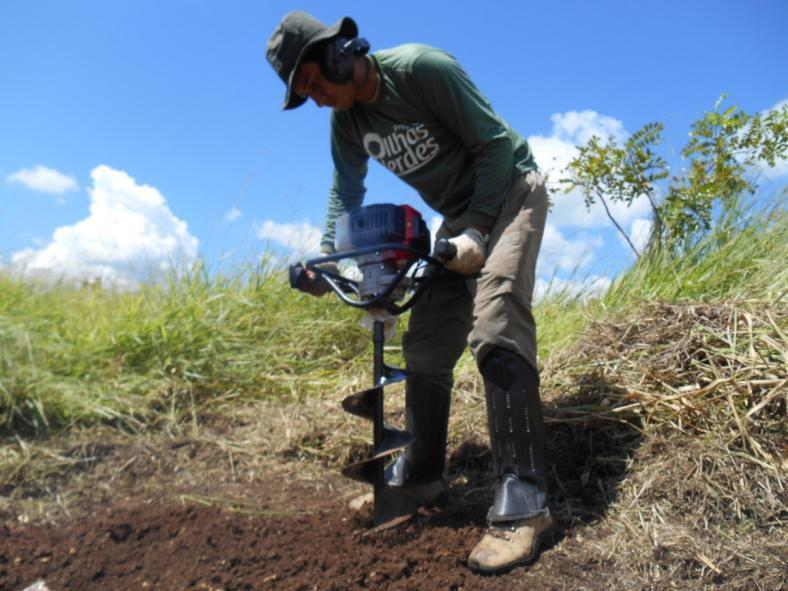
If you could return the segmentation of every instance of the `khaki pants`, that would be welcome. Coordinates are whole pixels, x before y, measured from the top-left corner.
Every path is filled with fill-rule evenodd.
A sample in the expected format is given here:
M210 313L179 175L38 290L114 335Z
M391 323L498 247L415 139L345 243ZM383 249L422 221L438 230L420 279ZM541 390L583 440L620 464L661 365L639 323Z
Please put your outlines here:
M452 371L465 346L469 345L479 366L492 348L497 347L516 352L536 369L536 328L531 308L536 262L544 229L548 201L543 176L536 171L513 179L507 193L503 207L492 229L487 247L487 260L478 278L445 275L438 277L412 309L408 328L403 337L403 352L409 371L425 375L450 388L452 384ZM444 223L437 234L436 239L450 237L454 235Z

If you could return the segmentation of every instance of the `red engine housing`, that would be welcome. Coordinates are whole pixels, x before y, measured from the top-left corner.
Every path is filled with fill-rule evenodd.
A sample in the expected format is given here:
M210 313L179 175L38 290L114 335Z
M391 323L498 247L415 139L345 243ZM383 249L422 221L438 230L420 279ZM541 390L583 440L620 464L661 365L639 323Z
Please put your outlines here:
M345 252L370 246L399 244L415 249L423 254L429 253L430 244L430 232L420 212L409 205L375 204L358 208L338 218L336 224L336 252ZM396 259L406 261L419 256L413 252L393 248L381 253L381 257L386 260Z

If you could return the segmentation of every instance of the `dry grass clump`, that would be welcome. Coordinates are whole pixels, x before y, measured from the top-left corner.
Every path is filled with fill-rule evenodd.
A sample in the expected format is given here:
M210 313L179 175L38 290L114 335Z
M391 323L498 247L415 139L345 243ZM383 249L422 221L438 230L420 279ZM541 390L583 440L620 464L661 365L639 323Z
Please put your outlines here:
M640 438L634 448L621 450L619 481L600 484L604 492L615 495L603 519L610 533L593 544L600 563L633 577L632 585L686 588L690 583L744 589L779 589L788 571L788 546L785 478L787 463L786 399L788 395L788 307L756 301L714 305L653 304L637 315L615 322L594 322L576 347L550 359L544 373L546 388L553 397L548 416L560 428L608 423L607 434L626 424Z

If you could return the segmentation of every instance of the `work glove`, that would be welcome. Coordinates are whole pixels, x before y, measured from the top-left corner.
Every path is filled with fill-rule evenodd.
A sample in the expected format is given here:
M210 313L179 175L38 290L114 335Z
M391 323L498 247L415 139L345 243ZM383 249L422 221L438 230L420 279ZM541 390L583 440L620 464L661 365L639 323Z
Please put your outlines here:
M441 259L445 267L451 270L464 275L472 275L478 273L484 265L486 258L486 245L488 238L475 228L466 228L461 234L448 240L449 244L454 247L450 250L456 250L455 256L443 257L439 256L435 257Z
M294 280L291 270L291 286L316 297L319 297L333 290L323 276L299 264L298 266L300 274L297 280ZM316 266L331 273L340 274L340 270L336 262L329 261Z

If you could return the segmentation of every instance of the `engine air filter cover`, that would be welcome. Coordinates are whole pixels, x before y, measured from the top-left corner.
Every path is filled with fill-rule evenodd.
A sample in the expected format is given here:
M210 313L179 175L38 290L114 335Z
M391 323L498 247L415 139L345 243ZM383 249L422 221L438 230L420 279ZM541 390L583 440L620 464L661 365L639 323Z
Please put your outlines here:
M417 249L424 253L429 252L430 240L429 230L420 213L415 209L407 205L381 204L374 204L358 208L338 218L336 224L336 252L345 252L366 247L387 244L399 244ZM410 255L403 258L410 258L416 255Z

